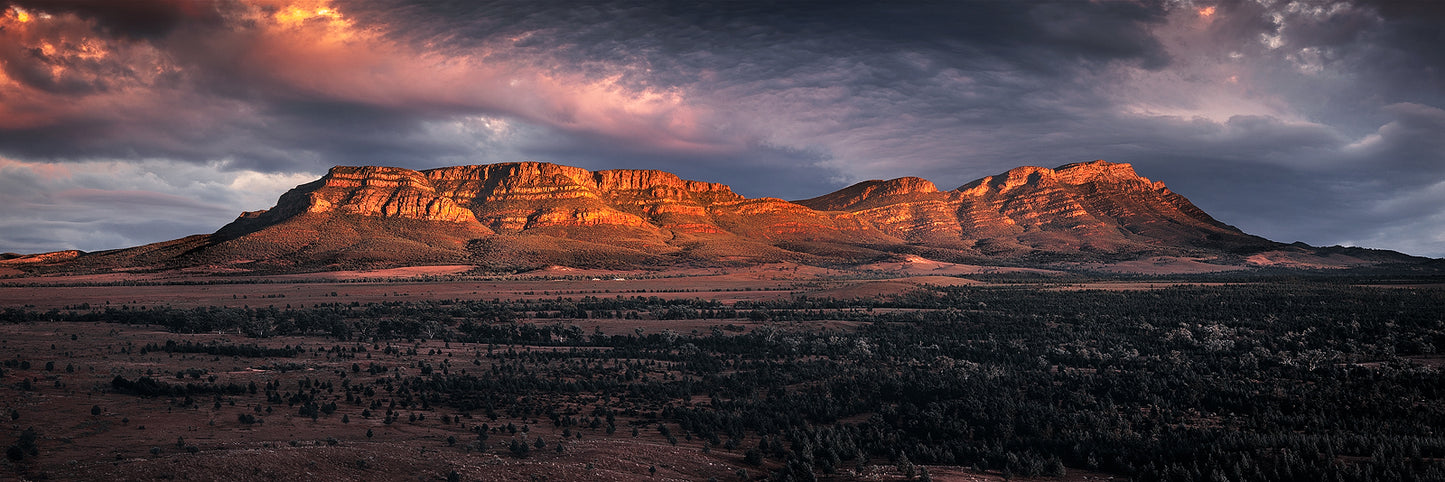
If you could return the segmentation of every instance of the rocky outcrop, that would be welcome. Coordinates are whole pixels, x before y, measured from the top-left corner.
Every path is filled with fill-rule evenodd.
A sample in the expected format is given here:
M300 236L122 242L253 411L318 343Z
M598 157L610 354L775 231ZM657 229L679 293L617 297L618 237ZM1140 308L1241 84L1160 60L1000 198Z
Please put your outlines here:
M826 211L846 211L855 215L859 220L896 237L912 241L948 239L958 239L961 233L956 214L956 206L949 194L941 192L932 182L916 177L904 177L890 180L873 180L861 182L830 194L796 202L814 209Z
M555 265L628 269L672 265L713 266L787 261L821 265L856 265L908 255L962 263L1084 261L1116 261L1164 256L1281 263L1283 245L1249 235L1216 220L1161 183L1141 177L1127 164L1096 161L1053 168L1021 167L946 191L919 177L866 181L823 196L794 202L773 198L744 198L722 184L686 180L670 173L652 170L590 170L547 163L524 162L418 170L369 166L337 166L319 179L286 192L272 209L247 213L215 233L101 253L60 252L41 255L0 254L5 270L29 273L191 268L272 273L432 264L466 264L495 272ZM1408 263L1414 257L1350 253L1347 262ZM1303 246L1301 256L1335 256L1323 250Z
M276 206L268 210L242 213L241 219L273 223L304 213L319 214L331 213L457 223L476 223L476 219L471 211L460 206L450 197L440 194L426 177L419 172L403 168L367 166L363 167L337 166L317 181L300 186L282 195Z
M1058 251L1079 250L1109 251L1146 250L1154 246L1179 247L1208 247L1222 243L1249 244L1263 241L1213 219L1184 198L1168 190L1163 183L1155 182L1138 175L1129 164L1096 161L1064 165L1056 169L1024 167L975 181L957 189L964 235L982 239L1011 238L1031 247Z
M1212 219L1186 199L1168 190L1163 184L1139 176L1129 164L1095 161L1065 165L1055 169L1026 166L974 181L949 192L939 192L918 178L902 178L889 181L866 181L831 194L798 202L817 209L844 210L858 215L885 232L911 241L964 240L983 247L985 254L1013 254L1032 251L1065 252L1147 252L1167 248L1182 248L1254 245L1270 243Z
M836 211L841 210L859 210L905 202L912 200L936 198L939 191L933 183L924 179L915 177L904 177L890 180L876 180L864 181L827 195L800 201L796 203L818 210Z
M337 214L456 223L478 223L500 234L547 228L618 227L637 230L644 235L689 234L734 234L766 238L782 236L865 231L870 228L850 215L821 213L797 204L773 198L746 199L722 184L685 180L672 173L653 170L607 170L594 172L579 168L539 162L524 162L471 166L460 166L418 171L388 167L335 167L322 179L287 192L272 210L243 214L241 218L262 225L303 214ZM933 191L932 183L917 179Z
M244 214L237 223L263 227L294 216L338 214L472 225L496 233L547 232L551 235L587 238L587 228L623 229L631 243L659 253L681 238L731 236L763 241L808 240L850 244L884 244L902 242L970 249L977 245L980 254L1010 255L1035 251L1146 252L1164 247L1200 247L1257 244L1262 241L1216 221L1164 185L1139 176L1129 164L1094 161L1055 168L1021 167L944 192L927 180L914 177L866 181L820 197L794 202L771 198L747 199L721 184L685 180L671 173L653 170L590 170L541 162L528 162L449 167L419 171L389 167L336 167L321 179L286 193L272 210ZM593 237L603 240L620 236L617 231L597 231Z
M673 174L654 170L610 170L594 172L579 168L539 162L524 162L434 169L422 172L439 193L470 209L482 223L496 230L514 232L532 228L554 226L589 226L608 225L642 228L663 228L671 224L706 224L707 204L742 199L726 185L684 180Z
M154 267L203 263L231 267L259 266L282 271L321 266L391 266L422 263L465 263L504 269L551 264L611 266L677 263L753 263L775 261L853 263L911 252L941 259L971 260L1099 253L1120 257L1240 248L1270 244L1216 221L1162 184L1141 177L1128 165L1098 161L1055 168L1021 167L944 192L925 179L912 177L866 181L820 197L794 202L773 198L745 198L722 184L686 180L667 172L652 170L590 170L541 162L521 162L419 170L370 166L337 166L319 179L286 192L270 210L245 213L213 235L108 254L116 265L142 260Z

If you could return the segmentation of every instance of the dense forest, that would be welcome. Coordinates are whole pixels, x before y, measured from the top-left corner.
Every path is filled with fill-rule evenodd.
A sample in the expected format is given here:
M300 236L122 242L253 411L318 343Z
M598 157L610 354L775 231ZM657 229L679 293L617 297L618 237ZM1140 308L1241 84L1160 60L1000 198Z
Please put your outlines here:
M301 387L262 386L257 396L312 417L329 416L341 404L394 414L439 407L494 420L501 415L545 419L558 426L613 434L622 423L736 452L779 479L808 480L854 465L887 461L912 474L914 464L970 466L1014 476L1061 475L1072 469L1088 469L1146 480L1445 480L1445 383L1437 347L1445 346L1445 291L1438 289L1368 288L1336 283L1269 283L1130 291L1043 290L1032 287L933 288L881 299L807 298L727 304L709 300L634 296L317 305L305 308L106 308L40 311L5 309L3 322L89 321L158 325L176 333L231 332L258 338L292 335L325 336L326 344L278 348L173 342L137 348L147 351L287 359L317 352L356 361L349 372L331 373ZM142 397L257 393L258 388L117 377L112 389ZM424 338L466 348L471 359L449 358L399 369L381 362L406 356ZM482 426L473 444L525 456L528 444L496 444L506 428ZM639 328L625 335L583 330L579 319L629 319ZM668 320L717 320L707 332L670 330Z

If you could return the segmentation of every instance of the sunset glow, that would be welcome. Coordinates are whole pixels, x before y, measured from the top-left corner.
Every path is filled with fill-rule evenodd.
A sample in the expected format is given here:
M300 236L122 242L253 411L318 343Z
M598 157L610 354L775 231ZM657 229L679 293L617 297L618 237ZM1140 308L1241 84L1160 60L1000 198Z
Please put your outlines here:
M741 193L812 197L857 180L920 176L946 187L1021 165L1056 165L1083 158L1128 162L1247 230L1286 240L1373 245L1444 254L1445 221L1420 206L1445 205L1437 184L1445 181L1445 148L1430 133L1445 129L1445 95L1432 73L1439 69L1430 29L1445 18L1433 4L1384 7L1360 0L1205 2L1000 2L779 9L700 4L697 12L601 5L582 9L504 2L460 3L299 0L56 2L9 2L0 18L0 157L52 164L154 161L208 169L213 176L243 170L288 176L321 172L336 164L380 164L414 168L534 159L593 168L657 168L731 184ZM51 244L97 249L117 247L33 236L26 241L0 236L0 250L25 251ZM1219 171L1249 173L1230 186L1209 176ZM1324 203L1336 216L1305 222ZM1286 192L1268 187L1280 182L1306 187ZM725 29L698 19L729 19ZM28 217L0 212L0 222ZM191 224L175 232L214 229Z
M976 480L1445 481L1445 51L1445 0L541 1L537 0L0 0L0 371L5 480Z
M281 25L289 27L294 27L315 19L324 19L325 22L346 22L340 12L328 7L306 7L291 5L277 12L274 16L275 20Z

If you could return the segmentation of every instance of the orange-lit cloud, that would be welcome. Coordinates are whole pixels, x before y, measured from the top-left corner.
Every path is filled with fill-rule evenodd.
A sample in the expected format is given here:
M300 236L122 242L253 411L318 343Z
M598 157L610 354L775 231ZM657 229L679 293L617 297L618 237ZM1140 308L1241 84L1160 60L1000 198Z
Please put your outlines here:
M191 197L267 190L233 183L234 173L320 173L333 164L388 164L410 167L539 159L597 168L658 168L731 184L746 195L816 196L851 180L918 175L947 186L1023 164L1063 162L1079 156L1134 162L1166 179L1167 164L1226 161L1232 166L1372 167L1345 180L1409 171L1406 182L1443 173L1437 123L1401 120L1372 137L1369 119L1381 116L1380 102L1408 102L1440 108L1438 26L1445 13L1439 2L1173 0L1164 2L859 2L843 10L802 3L702 2L694 9L652 8L648 2L438 2L414 0L0 0L0 157L69 165L81 187L119 191L182 192ZM1261 205L1284 205L1264 194L1272 191L1264 180L1199 199L1202 204L1238 201L1234 215L1256 215ZM0 197L16 197L43 175L0 165ZM0 201L0 249L23 228L3 223L35 211ZM259 210L275 200L273 192L243 202L218 198L214 204ZM179 171L175 186L148 186L138 180ZM215 229L212 210L184 234ZM106 171L99 161L141 165L133 170ZM220 179L192 191L184 178ZM96 249L126 246L109 241L85 244ZM308 179L276 179L276 190ZM1292 233L1284 239L1330 240ZM45 184L47 193L72 184ZM147 228L145 241L163 240Z
M454 50L428 49L390 38L381 29L359 27L345 12L322 0L278 7L269 19L257 19L262 27L241 62L287 88L316 97L396 108L429 107L511 116L540 125L626 139L664 149L707 150L722 149L701 130L701 113L687 104L685 94L677 90L624 85L620 75L586 76L542 60L522 61L504 56L505 44L494 43Z
M712 151L729 148L705 129L704 114L687 102L687 94L675 88L654 88L623 80L621 74L577 73L560 61L507 54L509 42L496 41L462 47L444 47L408 40L387 24L361 24L329 0L252 0L213 14L225 28L179 26L159 40L108 37L95 19L64 12L36 22L37 12L12 8L6 13L3 38L10 47L0 47L6 77L0 77L0 89L13 90L0 108L0 128L25 128L103 115L168 116L163 107L177 97L210 88L199 81L236 82L271 98L321 100L441 115L498 115L561 130L620 139L665 150ZM210 18L204 15L190 14L181 18Z
M17 7L12 7L7 13L6 17L11 18L18 23L27 23L31 21L30 15L25 11Z
M280 24L289 27L294 27L313 19L321 19L327 22L339 22L349 27L350 22L344 19L339 11L332 8L324 2L316 1L303 4L296 4L288 5L278 10L272 17Z

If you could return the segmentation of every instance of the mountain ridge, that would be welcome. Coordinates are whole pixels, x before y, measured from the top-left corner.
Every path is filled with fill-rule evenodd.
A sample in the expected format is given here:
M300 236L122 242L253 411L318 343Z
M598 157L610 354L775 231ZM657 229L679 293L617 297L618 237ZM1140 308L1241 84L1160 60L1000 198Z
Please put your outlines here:
M15 257L3 264L28 273L76 271L196 269L254 272L287 272L447 263L474 265L484 270L522 270L551 265L602 267L728 266L787 261L815 265L855 265L906 256L970 263L1108 262L1166 256L1239 264L1251 259L1282 260L1251 255L1273 250L1305 250L1251 235L1217 220L1160 182L1139 176L1130 165L1099 160L1050 168L1023 166L943 191L926 179L914 177L864 181L816 198L792 201L768 197L746 198L723 184L690 180L659 170L590 170L545 162L516 162L416 170L383 166L335 166L322 177L282 194L273 208L243 213L215 233L131 248L94 253Z

